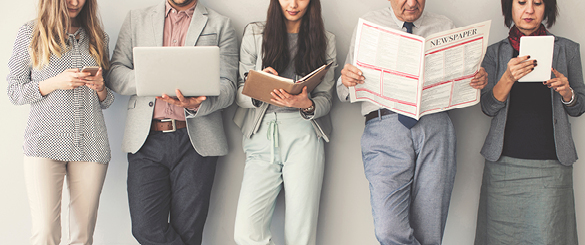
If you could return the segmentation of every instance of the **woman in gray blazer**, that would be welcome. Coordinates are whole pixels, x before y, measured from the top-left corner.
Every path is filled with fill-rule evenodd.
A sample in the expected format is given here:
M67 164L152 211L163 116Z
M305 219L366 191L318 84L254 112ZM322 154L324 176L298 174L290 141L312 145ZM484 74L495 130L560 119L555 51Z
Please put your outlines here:
M240 52L239 85L236 102L238 107L234 120L244 134L243 145L246 156L246 162L235 222L235 239L237 244L271 244L270 223L277 196L283 185L286 190L285 239L287 244L315 244L316 228L324 166L324 141L328 141L331 125L328 114L332 103L332 89L334 85L334 71L336 64L335 37L325 30L321 16L320 0L271 0L266 23L251 23L245 29ZM260 70L296 80L329 62L335 62L322 81L310 94L304 89L300 95L293 95L281 90L273 90L273 104L260 102L242 94L245 75L249 70Z
M547 26L552 27L558 14L556 0L502 0L502 6L506 27L514 24L510 30L509 37L489 47L482 65L488 73L488 84L482 91L481 104L483 112L492 118L491 127L481 152L486 159L480 198L475 244L577 244L577 238L572 175L573 171L572 164L578 159L573 141L568 116L579 116L585 112L585 94L579 44L555 35L553 65L554 78L546 81L519 83L518 80L531 72L538 64L538 60L531 60L529 56L518 56L520 36L552 36L541 22L546 20Z

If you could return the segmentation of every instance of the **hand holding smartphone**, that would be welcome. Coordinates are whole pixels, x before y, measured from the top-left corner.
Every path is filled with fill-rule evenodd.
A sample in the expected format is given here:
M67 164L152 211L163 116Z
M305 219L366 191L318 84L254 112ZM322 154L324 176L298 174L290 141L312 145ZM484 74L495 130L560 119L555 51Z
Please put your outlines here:
M90 73L90 76L95 76L100 68L99 66L84 66L81 70L81 72L85 72Z

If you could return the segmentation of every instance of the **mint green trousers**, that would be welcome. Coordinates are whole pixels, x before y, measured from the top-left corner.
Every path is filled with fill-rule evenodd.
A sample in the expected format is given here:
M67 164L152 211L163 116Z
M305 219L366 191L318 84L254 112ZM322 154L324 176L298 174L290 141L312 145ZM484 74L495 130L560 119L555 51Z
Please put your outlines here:
M285 243L291 245L302 245L315 244L319 205L324 168L324 143L322 139L318 138L310 121L305 119L298 113L274 113L266 114L258 132L250 138L244 137L243 146L246 157L244 173L236 215L234 237L237 244L242 245L266 245L273 244L270 226L276 202L276 198L283 187L285 191Z

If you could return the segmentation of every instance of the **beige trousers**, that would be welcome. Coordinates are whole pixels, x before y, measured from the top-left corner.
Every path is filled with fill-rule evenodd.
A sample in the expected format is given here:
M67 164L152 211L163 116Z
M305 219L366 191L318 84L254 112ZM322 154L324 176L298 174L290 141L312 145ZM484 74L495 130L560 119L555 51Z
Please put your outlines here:
M93 244L93 236L97 215L99 200L107 169L107 165L94 162L68 162L24 156L24 173L32 219L32 231L31 244L56 245L60 244L61 236L61 206L63 183L66 176L70 196L69 209L69 245Z

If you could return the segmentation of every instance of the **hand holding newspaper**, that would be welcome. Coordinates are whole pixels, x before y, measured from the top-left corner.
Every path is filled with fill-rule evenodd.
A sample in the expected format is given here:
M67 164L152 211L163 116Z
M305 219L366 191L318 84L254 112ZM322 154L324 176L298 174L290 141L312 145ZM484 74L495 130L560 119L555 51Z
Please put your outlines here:
M480 90L472 88L469 84L471 80L479 70L487 48L491 21L486 21L465 27L453 29L431 35L425 38L390 28L382 26L360 19L358 24L355 43L354 60L354 65L362 71L366 82L350 88L350 96L351 102L362 101L368 101L389 109L397 113L417 119L424 115L457 108L467 107L477 104L480 99Z

